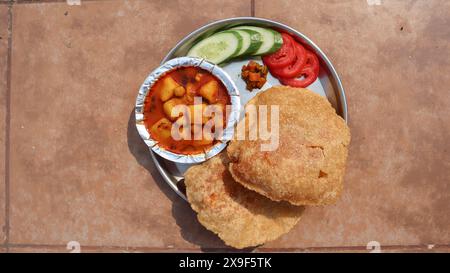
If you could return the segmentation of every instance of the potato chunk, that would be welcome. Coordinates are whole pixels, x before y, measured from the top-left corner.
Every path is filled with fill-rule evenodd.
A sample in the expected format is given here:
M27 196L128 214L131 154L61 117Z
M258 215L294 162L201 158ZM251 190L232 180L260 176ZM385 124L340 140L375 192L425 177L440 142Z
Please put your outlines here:
M191 105L187 106L189 107L190 119L191 124L195 124L199 123L203 124L207 122L210 119L208 118L210 117L204 116L207 105L208 104L203 103L201 104Z
M173 77L168 76L166 77L165 77L162 83L160 94L160 99L164 102L172 98L174 94L174 89L180 85L172 78Z
M217 102L218 95L218 91L219 83L215 80L211 80L202 86L199 91L199 94L204 98L210 103L214 103Z
M195 94L194 85L190 82L188 83L187 84L185 90L186 91L183 97L187 104L192 104L194 101Z
M192 142L194 147L200 146L209 145L213 143L213 139L210 138L210 139L203 138L202 140L195 140Z
M183 101L180 99L176 98L172 98L164 103L163 106L164 113L165 113L167 117L171 120L175 120L176 119L182 115L182 113L176 113L176 111L173 111L175 106L182 104L183 104Z
M154 137L156 136L157 139L167 139L171 137L171 130L172 124L169 120L165 118L162 118L154 124L152 126L150 129L150 134Z
M191 127L189 119L185 116L181 116L174 122L173 126L175 126L174 129L173 136L172 134L173 139L178 140L190 140L191 138Z
M201 72L197 72L199 73L196 73L194 80L195 78L195 81L199 82L203 76L203 73Z
M182 97L186 92L185 88L183 86L179 86L175 88L174 91L175 96L180 97Z

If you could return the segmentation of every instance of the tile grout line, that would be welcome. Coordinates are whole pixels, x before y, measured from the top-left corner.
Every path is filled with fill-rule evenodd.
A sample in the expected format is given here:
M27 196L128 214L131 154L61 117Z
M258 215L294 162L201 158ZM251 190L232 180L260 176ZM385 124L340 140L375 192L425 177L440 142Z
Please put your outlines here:
M255 0L251 0L251 17L255 17Z
M60 3L64 3L68 1L66 0L38 0L40 1L32 0L19 0L21 1L15 0L9 0L12 2L19 5L26 4L45 4ZM81 4L84 2L94 2L111 1L116 1L114 0L80 0Z
M345 250L365 250L370 251L364 246L337 246L335 247L318 247L296 248L267 248L258 249L258 252L275 252L279 251L284 252L313 251L334 251ZM100 250L118 250L141 251L171 251L169 250L178 251L201 251L201 249L191 248L174 248L172 249L164 247L137 247L115 246L81 246L81 249ZM66 248L66 245L50 244L9 244L9 248L30 248L34 249L45 248L53 249ZM381 250L408 250L418 249L423 250L428 249L427 245L388 245L381 248ZM236 252L230 249L216 248L206 248L205 250L221 252ZM446 249L450 247L450 245L443 244L441 245L434 245L433 249L437 250L440 249Z
M334 251L332 250L354 251L365 250L370 251L370 249L367 249L367 246L335 246L333 247L317 247L295 248L264 248L260 249L260 252L267 252L280 250L297 251ZM431 250L446 249L450 248L450 244L436 244L431 249L426 245L391 245L381 246L381 251L386 250L412 250L416 249L421 250Z
M5 128L5 190L5 239L6 251L9 252L9 246L10 224L10 138L11 100L11 67L12 59L11 61L12 53L12 9L13 1L8 2L8 41L7 64L7 72L6 103Z

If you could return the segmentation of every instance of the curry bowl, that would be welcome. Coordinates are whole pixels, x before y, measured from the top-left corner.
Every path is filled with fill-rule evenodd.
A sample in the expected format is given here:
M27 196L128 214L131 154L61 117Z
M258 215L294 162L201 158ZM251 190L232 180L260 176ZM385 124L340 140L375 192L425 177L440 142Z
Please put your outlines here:
M235 84L224 70L218 66L201 58L189 57L177 57L166 62L149 74L140 88L136 101L135 110L136 127L141 137L152 152L169 161L180 164L187 164L200 163L216 155L226 147L226 143L232 138L234 126L239 119L240 109L240 103L239 92ZM209 137L204 137L205 128L210 122L207 118L194 121L195 113L202 112L209 107L225 113L220 119L223 128L220 132L220 137L215 137L212 132ZM186 132L185 128L190 127L186 138L174 140L174 126L179 126L181 132ZM175 106L185 106L186 112L174 113ZM191 132L201 132L200 137L190 138Z

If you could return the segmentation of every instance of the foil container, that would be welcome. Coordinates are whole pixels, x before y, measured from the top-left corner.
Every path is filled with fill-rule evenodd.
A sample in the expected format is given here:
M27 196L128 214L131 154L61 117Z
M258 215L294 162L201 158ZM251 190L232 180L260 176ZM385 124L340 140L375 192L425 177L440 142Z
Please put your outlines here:
M240 109L241 107L238 89L227 73L220 67L202 58L186 57L178 57L168 61L150 73L141 86L136 100L135 109L135 113L136 127L140 136L151 150L165 159L178 163L200 163L218 154L226 147L227 143L233 136L235 124L239 121ZM230 96L231 108L228 114L227 123L222 136L217 143L202 153L190 155L180 154L174 153L159 145L157 141L151 136L144 124L144 105L146 97L154 84L162 77L166 74L180 67L198 67L211 73L222 82Z

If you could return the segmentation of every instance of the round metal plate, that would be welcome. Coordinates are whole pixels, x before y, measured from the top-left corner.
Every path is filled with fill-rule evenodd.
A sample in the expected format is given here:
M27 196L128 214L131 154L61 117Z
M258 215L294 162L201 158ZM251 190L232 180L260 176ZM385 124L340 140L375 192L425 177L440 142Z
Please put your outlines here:
M217 21L206 25L194 31L184 38L173 48L170 51L161 63L164 63L173 58L178 57L185 56L187 52L196 41L219 30L241 25L251 25L269 27L287 32L296 37L298 41L301 41L306 47L317 55L320 61L320 73L319 78L307 88L327 98L336 110L336 111L347 123L347 105L344 90L340 79L336 71L331 62L321 49L302 33L284 24L266 19L251 17L238 17ZM163 158L150 151L153 160L162 177L179 196L186 200L183 173L193 164L186 164L174 163ZM242 106L260 91L254 91L250 92L245 89L245 84L239 77L241 67L251 59L261 62L260 56L232 62L221 66L230 76L235 82L240 92L241 102ZM275 85L280 85L277 79L269 75L263 90Z

